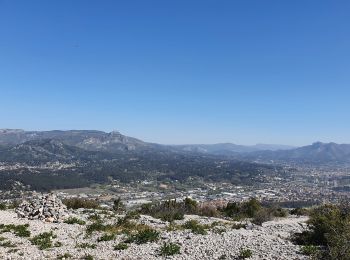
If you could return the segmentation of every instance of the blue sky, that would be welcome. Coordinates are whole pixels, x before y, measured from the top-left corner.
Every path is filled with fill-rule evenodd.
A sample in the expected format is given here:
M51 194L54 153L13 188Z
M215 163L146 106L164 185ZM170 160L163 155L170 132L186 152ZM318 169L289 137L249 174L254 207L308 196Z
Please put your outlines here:
M302 1L272 1L268 0L220 1L195 0L157 1L118 1L66 0L54 1L0 0L0 128L20 128L30 130L69 129L96 129L108 131L116 129L125 134L149 141L169 144L231 142L240 144L277 143L296 145L308 144L318 140L350 143L350 15L350 2L314 0Z

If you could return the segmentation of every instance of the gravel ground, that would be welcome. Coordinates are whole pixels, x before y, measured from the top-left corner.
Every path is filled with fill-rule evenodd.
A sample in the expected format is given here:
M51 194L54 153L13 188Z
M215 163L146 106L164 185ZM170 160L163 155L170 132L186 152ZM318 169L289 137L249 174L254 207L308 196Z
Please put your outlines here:
M293 245L288 239L291 233L302 231L305 225L306 217L290 217L267 222L260 226L250 224L246 229L235 230L230 227L232 223L226 221L227 225L221 224L222 233L215 232L211 229L207 235L196 235L187 230L165 231L166 223L148 216L143 216L137 221L149 225L161 231L161 239L156 243L150 243L139 245L131 244L127 250L116 251L112 248L124 239L126 235L118 235L114 241L96 242L101 233L95 233L90 237L85 237L85 225L58 223L48 223L38 220L19 219L13 211L0 211L0 224L24 224L28 223L31 236L47 231L51 231L58 236L52 240L62 242L61 247L56 247L41 251L26 238L17 237L13 233L7 232L0 235L16 245L17 252L9 252L12 248L0 246L0 259L56 259L60 255L67 253L73 256L72 259L80 259L86 255L91 255L95 259L137 259L144 260L165 258L159 256L158 251L163 242L174 242L181 245L181 254L172 256L165 259L236 259L241 248L248 248L254 253L250 259L283 259L290 260L307 258L299 253L299 246ZM226 222L221 219L209 218L194 216L186 216L185 220L177 221L178 225L189 219L196 219L204 224L209 224L215 221ZM96 249L86 249L76 248L76 245L82 243L97 244ZM76 212L80 219L86 219L87 215ZM107 222L112 220L104 220Z

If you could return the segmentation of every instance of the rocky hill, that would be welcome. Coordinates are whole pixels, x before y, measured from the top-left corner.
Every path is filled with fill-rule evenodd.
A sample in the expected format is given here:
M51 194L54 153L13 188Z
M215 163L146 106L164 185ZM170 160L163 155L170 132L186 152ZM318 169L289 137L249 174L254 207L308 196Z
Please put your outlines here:
M304 231L306 218L293 216L266 222L261 227L248 222L238 228L238 223L230 220L192 215L186 215L183 220L177 220L171 223L143 215L136 219L127 218L123 215L117 215L111 211L89 210L71 210L67 216L64 222L54 223L17 217L16 213L10 210L0 211L0 230L2 231L0 245L0 259L101 259L127 259L131 260L142 259L146 260L161 259L178 259L201 260L224 259L244 259L260 259L273 260L308 259L308 257L301 254L301 248L290 241L291 234ZM190 227L187 223L196 223L201 227L205 227L205 233Z

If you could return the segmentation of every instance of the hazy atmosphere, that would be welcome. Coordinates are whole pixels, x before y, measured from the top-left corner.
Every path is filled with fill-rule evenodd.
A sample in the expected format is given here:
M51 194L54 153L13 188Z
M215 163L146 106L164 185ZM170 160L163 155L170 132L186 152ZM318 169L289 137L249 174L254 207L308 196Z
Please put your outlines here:
M350 143L349 101L350 65L350 3L346 1L159 1L90 1L16 1L0 0L0 87L1 95L0 110L1 128L17 128L29 130L78 129L118 130L123 133L147 141L168 144L229 142L242 144L269 143L295 145L305 145L316 141Z

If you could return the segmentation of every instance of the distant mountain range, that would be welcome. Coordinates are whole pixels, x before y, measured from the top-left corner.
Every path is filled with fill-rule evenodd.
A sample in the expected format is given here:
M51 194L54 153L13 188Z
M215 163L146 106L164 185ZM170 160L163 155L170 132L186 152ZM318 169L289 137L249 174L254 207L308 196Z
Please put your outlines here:
M350 145L331 143L327 144L318 142L311 145L297 148L277 145L264 145L244 146L227 143L223 144L199 145L163 145L144 142L138 139L125 136L117 132L106 133L101 131L80 130L64 131L29 131L2 129L0 133L0 190L11 189L11 184L15 181L28 185L32 188L38 190L84 187L97 183L109 183L111 179L126 182L145 180L191 182L195 179L203 181L228 182L239 185L244 184L250 185L255 182L260 182L263 176L277 176L285 173L280 164L309 164L313 165L330 164L335 165L350 164Z
M16 161L16 156L22 160L39 160L48 161L52 160L69 161L77 158L86 160L107 158L112 155L127 153L140 152L199 154L230 157L235 159L261 162L298 163L312 163L316 164L329 163L350 163L350 145L346 144L326 143L317 142L311 145L296 148L291 146L281 145L259 144L251 146L238 145L230 143L213 144L183 145L163 145L145 142L141 140L123 135L116 131L108 133L101 131L92 130L46 131L28 131L13 129L0 129L0 161Z
M342 163L350 163L350 144L323 143L321 142L317 142L310 145L288 150L270 151L263 151L253 152L244 156L244 158L264 162L268 161L279 162L309 163L316 164L335 163L333 164Z
M0 129L0 145L7 146L11 146L16 145L30 141L50 139L56 140L68 145L91 151L100 151L115 152L155 147L155 144L147 143L144 142L135 138L125 136L116 131L108 133L102 131L88 130L74 130L62 131L58 130L48 131L27 131L15 129Z
M259 144L251 146L247 146L234 144L230 143L218 143L220 144L216 144L182 145L173 146L173 147L183 151L204 153L220 155L234 155L242 153L248 153L267 150L271 151L282 150L286 150L295 148L295 147L284 145Z

